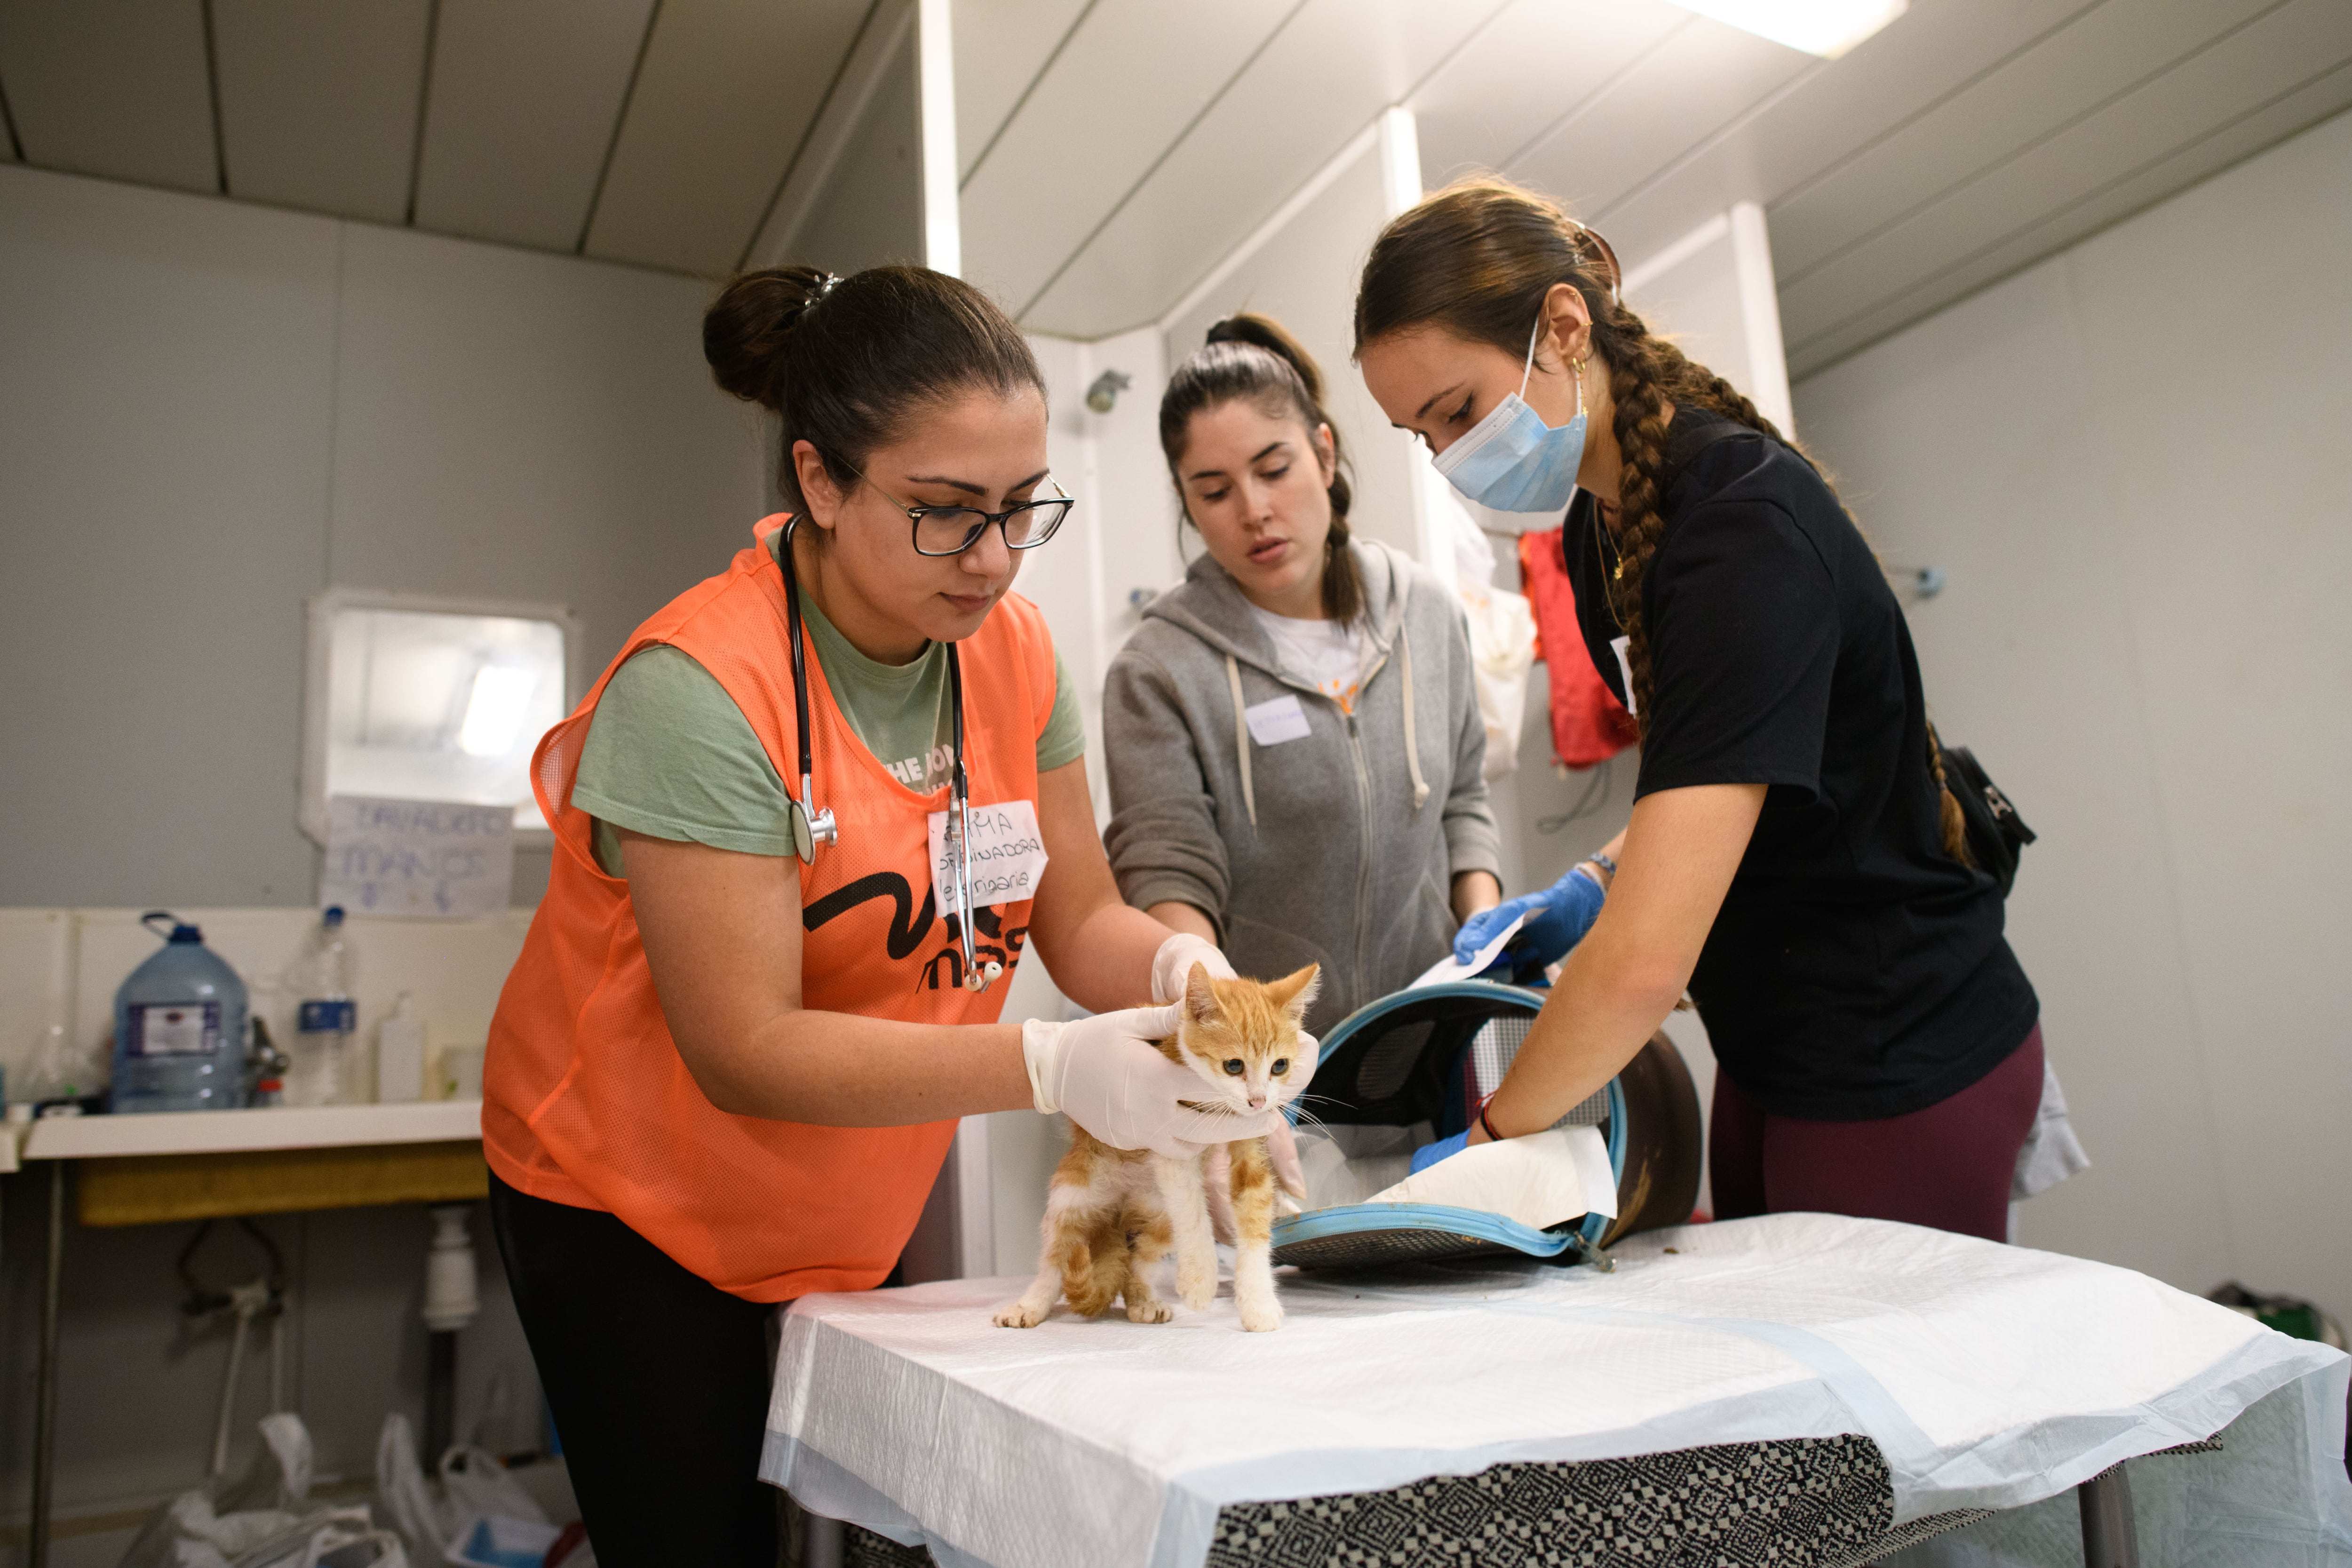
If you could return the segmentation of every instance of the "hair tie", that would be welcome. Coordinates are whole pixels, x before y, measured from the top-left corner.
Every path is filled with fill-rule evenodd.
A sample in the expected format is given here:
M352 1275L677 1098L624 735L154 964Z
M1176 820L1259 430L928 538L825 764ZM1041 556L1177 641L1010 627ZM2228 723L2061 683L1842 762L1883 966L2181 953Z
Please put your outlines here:
M808 302L812 308L827 297L845 279L840 276L826 271L816 284Z

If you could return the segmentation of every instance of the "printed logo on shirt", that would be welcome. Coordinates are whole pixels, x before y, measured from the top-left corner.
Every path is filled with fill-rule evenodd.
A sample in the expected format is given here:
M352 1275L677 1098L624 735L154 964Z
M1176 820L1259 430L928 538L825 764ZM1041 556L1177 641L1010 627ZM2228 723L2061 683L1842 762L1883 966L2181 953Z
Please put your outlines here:
M934 746L928 753L883 763L886 769L905 786L925 794L947 784L952 774L952 752L948 746Z
M880 899L891 905L881 938L884 954L889 962L906 962L936 935L941 945L929 958L921 959L910 983L913 990L959 989L963 984L961 917L953 912L940 920L935 891L927 889L919 906L907 879L897 872L877 872L856 879L804 906L803 928L811 932L864 904ZM975 959L983 965L992 961L1003 964L1008 975L1021 959L1030 927L1006 924L996 909L982 907L974 913Z

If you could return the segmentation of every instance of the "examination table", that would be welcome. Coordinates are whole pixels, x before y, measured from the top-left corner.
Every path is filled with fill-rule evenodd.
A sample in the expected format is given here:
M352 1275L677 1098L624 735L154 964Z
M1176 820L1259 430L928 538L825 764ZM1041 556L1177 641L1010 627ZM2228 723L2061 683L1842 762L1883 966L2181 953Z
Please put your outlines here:
M2209 1544L2200 1563L2352 1564L2352 1493L2341 1460L2347 1359L2125 1269L1890 1223L1792 1214L1648 1233L1616 1247L1614 1270L1484 1259L1349 1275L1279 1274L1288 1322L1276 1333L1241 1333L1229 1296L1163 1326L1056 1315L1032 1331L994 1328L988 1316L1023 1280L971 1280L803 1299L784 1316L761 1474L814 1511L928 1550L946 1568L1197 1568L1205 1563L1863 1563L1912 1541L2063 1494L2131 1458L2201 1443L2262 1405L2213 1451L2151 1458L2130 1473L2169 1492L2166 1516ZM1991 1565L2040 1559L1980 1554L1965 1560Z

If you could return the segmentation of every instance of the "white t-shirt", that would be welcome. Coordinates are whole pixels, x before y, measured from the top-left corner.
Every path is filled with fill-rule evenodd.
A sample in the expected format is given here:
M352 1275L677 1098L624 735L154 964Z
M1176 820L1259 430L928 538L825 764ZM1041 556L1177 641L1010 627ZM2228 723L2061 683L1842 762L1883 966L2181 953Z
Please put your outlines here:
M1360 682L1363 639L1356 623L1325 619L1304 619L1277 615L1253 604L1249 607L1274 644L1279 662L1291 673L1306 679L1350 714Z

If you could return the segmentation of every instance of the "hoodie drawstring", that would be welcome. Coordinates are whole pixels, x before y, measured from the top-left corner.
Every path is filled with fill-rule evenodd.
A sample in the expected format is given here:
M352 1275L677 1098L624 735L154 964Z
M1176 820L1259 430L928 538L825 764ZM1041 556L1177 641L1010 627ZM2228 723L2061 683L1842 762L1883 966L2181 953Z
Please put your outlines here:
M1237 752L1243 796L1249 821L1254 830L1256 824L1252 774L1251 742L1244 710L1244 697L1237 659L1229 652L1225 658L1234 709ZM1410 699L1408 695L1407 723L1410 730Z
M1405 747L1413 792L1413 809L1418 812L1431 793L1419 764L1414 715L1413 674L1409 632L1400 621L1398 629L1402 658L1402 714ZM1244 769L1244 792L1248 789L1246 765Z

